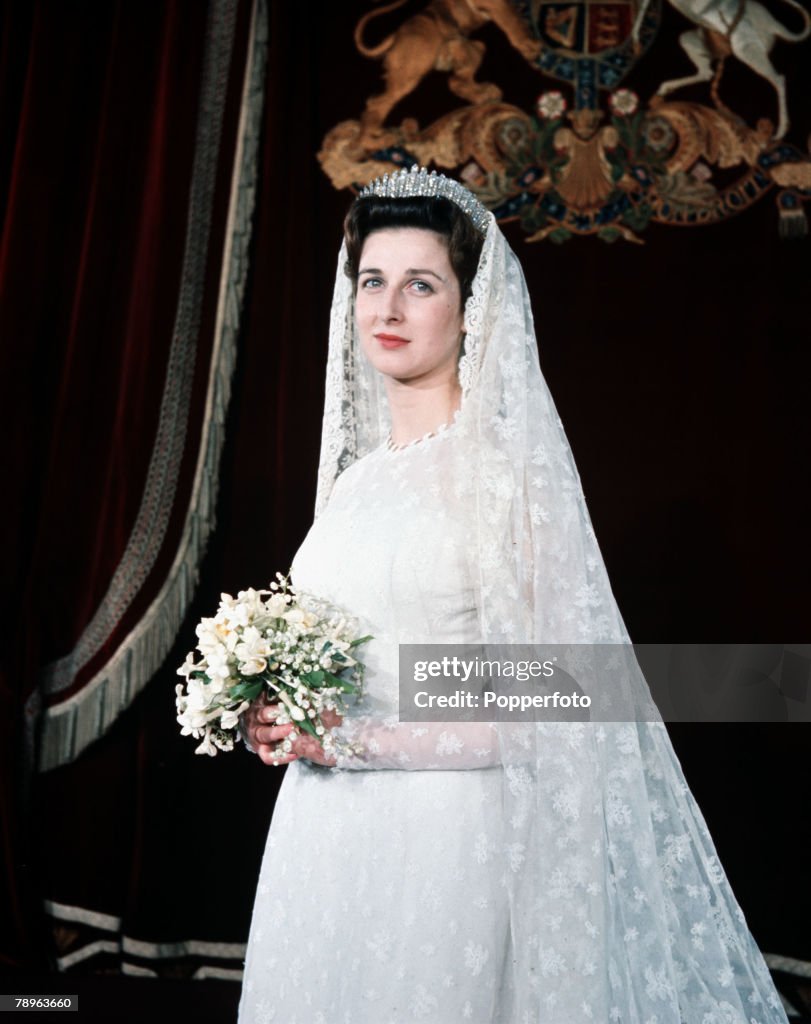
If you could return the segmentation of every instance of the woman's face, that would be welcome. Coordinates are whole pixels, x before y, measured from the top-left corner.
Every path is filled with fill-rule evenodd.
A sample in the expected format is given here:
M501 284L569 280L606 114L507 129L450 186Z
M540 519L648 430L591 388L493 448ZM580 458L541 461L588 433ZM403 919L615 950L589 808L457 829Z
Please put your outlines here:
M375 231L366 238L360 258L355 310L360 339L364 353L374 368L395 380L416 385L455 381L463 324L459 283L450 263L445 239L434 231L418 228L389 228Z

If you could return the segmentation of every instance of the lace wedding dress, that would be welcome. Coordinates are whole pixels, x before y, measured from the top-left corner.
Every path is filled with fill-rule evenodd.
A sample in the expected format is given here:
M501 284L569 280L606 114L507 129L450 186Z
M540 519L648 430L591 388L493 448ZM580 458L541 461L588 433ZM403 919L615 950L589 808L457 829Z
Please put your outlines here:
M478 638L470 548L470 508L458 502L454 468L464 436L453 426L435 436L394 452L384 445L346 470L296 556L292 572L296 586L352 610L374 639L365 648L368 668L363 709L339 732L366 747L363 756L344 758L336 770L301 761L289 765L275 808L257 892L240 1011L240 1024L403 1024L409 1020L441 1024L544 1024L549 1021L733 1024L785 1020L763 965L729 890L669 745L652 725L614 727L655 731L644 753L651 794L644 817L663 823L661 856L648 859L643 836L630 836L635 778L625 765L629 794L613 793L607 813L625 821L625 838L644 865L617 863L623 850L615 838L612 850L572 847L574 833L555 835L554 828L573 792L556 778L549 822L540 823L550 836L539 891L527 897L527 912L540 903L548 934L525 939L510 907L516 852L506 815L499 738L491 725L477 723L414 725L396 722L398 642L463 643ZM636 877L649 885L630 894L621 922L612 920L611 875ZM698 1016L677 1009L696 966L708 976L705 991L689 994ZM741 1014L734 983L753 971L771 1007L748 982L748 1015ZM566 968L576 968L577 1005L567 1009L568 990L558 984ZM597 983L612 1001L601 1011L587 993ZM527 1009L526 985L537 989L543 1017ZM620 734L628 763L638 767L637 743ZM707 870L693 870L691 842L695 837ZM736 960L716 959L719 933ZM516 940L539 961L535 976ZM578 880L592 904L588 912L577 895ZM583 771L571 736L571 768ZM643 1015L642 1008L652 1003L660 1014ZM685 901L674 909L667 892Z
M331 770L300 761L289 765L274 812L254 910L240 1013L240 1024L464 1024L786 1024L786 1015L726 878L633 654L590 521L577 470L540 368L530 302L520 265L490 213L484 216L482 256L465 309L465 341L458 369L463 401L453 425L400 451L385 445L390 425L382 380L363 358L354 324L352 283L343 273L346 249L339 256L332 313L316 520L292 566L295 585L346 609L368 634L366 696L337 732L363 749ZM595 643L615 645L614 689L630 712L622 721L424 724L398 723L398 643L574 644L587 653Z
M364 648L367 665L365 716L355 720L354 731L368 749L363 761L345 760L343 770L329 770L300 760L289 766L277 800L261 874L250 939L240 1020L257 1024L383 1024L417 1020L445 1023L512 1021L508 992L510 948L502 846L501 782L497 738L489 726L470 723L431 728L387 723L387 715L396 714L398 642L464 642L476 638L477 622L464 522L443 496L444 451L455 443L452 429L401 450L380 449L344 473L327 508L314 525L296 557L292 571L296 586L351 610L374 639Z

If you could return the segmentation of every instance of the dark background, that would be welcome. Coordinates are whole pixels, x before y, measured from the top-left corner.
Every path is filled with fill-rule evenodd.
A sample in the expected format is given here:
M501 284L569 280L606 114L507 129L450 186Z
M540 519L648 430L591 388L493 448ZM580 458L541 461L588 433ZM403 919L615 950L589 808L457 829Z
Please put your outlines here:
M0 67L0 195L9 199L0 277L4 410L16 432L10 477L14 526L3 533L9 565L11 642L4 679L4 817L9 933L0 961L13 979L43 975L71 941L40 913L41 897L122 917L122 934L153 943L202 940L245 943L264 837L280 775L241 751L215 760L195 757L174 723L174 668L193 645L195 621L214 610L220 592L261 585L289 564L311 521L320 432L328 315L342 218L351 196L335 191L314 157L326 132L339 121L358 117L367 96L380 90L380 66L354 52L352 29L369 5L271 3L266 102L253 256L221 477L218 518L195 601L167 664L110 731L70 765L42 776L25 795L18 740L22 704L43 664L66 651L64 620L82 586L83 551L95 548L101 510L72 472L45 473L43 455L58 428L64 464L93 479L84 402L75 401L54 420L78 280L76 270L92 202L83 186L101 151L112 161L98 188L119 217L140 223L129 189L139 139L132 129L143 112L157 32L175 18L173 77L166 87L178 106L171 132L180 150L161 180L165 205L148 213L180 247L186 166L182 136L192 118L206 4L51 2L5 5ZM526 245L517 223L504 227L524 266L533 300L543 368L574 451L600 545L629 631L636 642L786 642L807 640L809 559L808 313L809 239L781 241L774 195L726 223L700 228L650 227L641 246L588 239ZM756 940L765 951L811 961L808 921L808 730L804 725L679 725L669 731ZM530 69L493 26L476 33L489 49L478 78L499 83L507 101L530 111L540 91L564 87ZM114 358L126 335L127 316L93 322L105 289L104 269L122 244L121 221L96 216L90 268L101 276L80 335ZM667 5L657 42L623 84L648 98L661 80L690 71L676 41L688 23ZM805 152L811 126L809 44L777 43L771 57L787 78L792 142ZM153 249L143 293L154 302L154 321L142 333L157 339L149 372L159 377L179 256L168 243ZM721 86L726 102L751 123L777 112L772 89L730 59ZM459 104L436 72L391 117L416 116L423 125ZM119 952L85 960L58 988L110 1001L110 980L80 981L78 975L117 971L133 958ZM145 407L132 411L130 492L149 453L149 390L144 388ZM90 377L109 397L109 418L133 399L127 379L100 361ZM9 182L19 170L22 129L39 143L25 159L28 232ZM375 41L425 4L412 3L368 27L366 41ZM188 978L194 963L181 957L147 965L165 979ZM111 52L131 62L118 90L108 90ZM40 102L35 120L27 109L34 58ZM66 577L48 568L75 538ZM223 1000L230 1007L238 986L205 981ZM797 16L776 0L766 6L795 29ZM47 591L46 601L15 606L15 594ZM706 86L677 94L709 105ZM42 650L36 641L46 614L51 614ZM127 978L128 993L153 983ZM112 109L92 100L103 87Z

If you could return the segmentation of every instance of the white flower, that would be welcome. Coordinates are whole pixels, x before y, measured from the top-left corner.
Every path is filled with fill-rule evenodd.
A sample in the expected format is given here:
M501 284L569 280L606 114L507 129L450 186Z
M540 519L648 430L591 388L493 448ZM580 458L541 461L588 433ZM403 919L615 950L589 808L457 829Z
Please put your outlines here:
M195 664L194 660L194 656L192 652L187 654L184 664L177 669L177 674L185 677L190 678L192 672L199 669L204 663ZM180 689L182 690L182 685L180 685Z
M288 599L285 594L275 593L265 603L265 613L274 618L280 618L288 606Z
M212 736L211 729L207 727L202 741L195 750L195 754L206 754L210 756L215 756L217 752L216 747L213 741Z
M212 682L229 679L231 675L231 670L229 662L230 656L226 647L222 645L218 645L218 647L209 652L206 657L207 665L207 672Z
M317 715L327 708L343 711L343 688L318 686L324 679L311 680L306 677L317 669L344 673L355 693L359 692L364 666L348 653L357 634L357 624L323 601L308 597L306 607L298 598L285 576L277 575L277 582L268 590L243 590L235 597L223 593L216 616L202 619L196 629L202 660L195 662L195 653L189 654L177 671L186 681L176 687L177 720L183 735L191 735L201 741L196 752L214 756L218 750L228 751L234 748L240 716L250 703L230 696L234 683L248 683L269 669L274 675L265 677L266 692L279 703L278 724L294 723L293 738L301 732L299 724L313 718L312 729L339 753L344 749L317 722ZM292 737L282 742L280 752L292 749ZM351 676L345 673L346 668L353 668Z
M245 675L255 675L264 671L267 667L267 660L271 653L271 647L266 639L255 626L249 626L243 631L242 640L235 648L234 653L238 661L239 671Z
M235 729L238 725L240 716L249 706L249 701L244 701L236 709L227 709L222 712L220 720L220 725L223 730Z
M293 702L286 692L282 691L279 695L280 700L283 702L287 709L288 714L293 721L302 721L306 716L305 712Z
M612 112L617 116L630 116L634 114L638 108L639 102L637 94L626 88L621 88L612 93L609 100Z
M253 588L249 588L239 592L236 606L237 620L246 625L255 618L263 614L264 611L262 599L262 594Z
M215 620L210 618L204 618L197 626L195 631L198 638L197 649L206 657L210 652L218 649L221 645L221 638L216 628Z
M543 92L539 97L536 106L541 117L545 119L553 120L561 118L567 107L566 101L562 93L557 90Z
M281 617L290 624L294 624L306 628L311 628L317 624L319 620L317 616L311 612L297 606L293 606L283 613Z
M182 714L178 715L178 722L183 726L182 734L187 735L191 734L195 731L206 727L212 714L217 714L215 707L212 712L211 699L211 690L202 680L193 679L188 682L188 696L184 699L179 695L178 706L182 706Z

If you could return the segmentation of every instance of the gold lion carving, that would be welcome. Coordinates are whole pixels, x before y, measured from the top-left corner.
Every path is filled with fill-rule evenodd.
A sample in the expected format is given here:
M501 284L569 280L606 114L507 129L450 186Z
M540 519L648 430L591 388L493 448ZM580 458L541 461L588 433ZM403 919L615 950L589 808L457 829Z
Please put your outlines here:
M370 20L401 7L405 0L395 2L370 12L361 19L355 30L355 43L362 55L374 59L383 58L385 90L382 94L369 98L361 118L359 145L374 149L385 143L385 120L395 105L416 88L422 79L432 70L449 72L448 85L452 92L471 103L498 102L503 94L496 84L476 82L475 76L485 52L485 46L481 41L468 39L468 35L491 21L504 32L512 45L530 62L540 55L541 45L508 0L432 0L424 10L410 17L375 47L366 47L363 42L364 31Z

